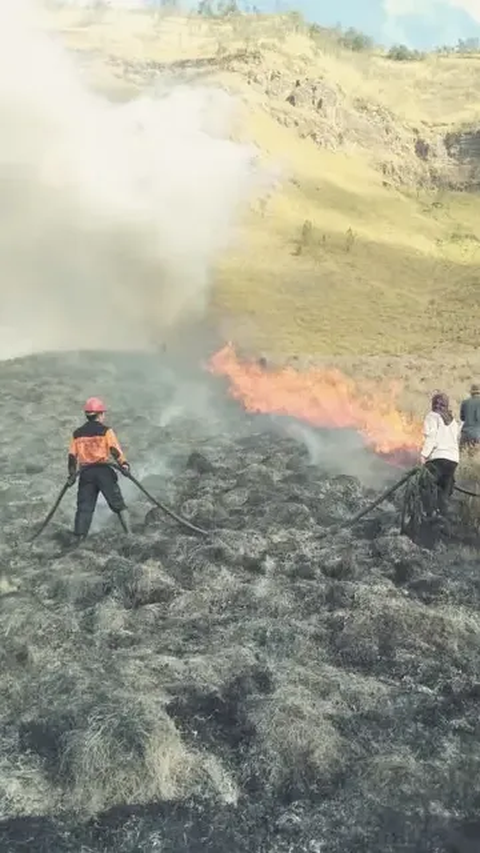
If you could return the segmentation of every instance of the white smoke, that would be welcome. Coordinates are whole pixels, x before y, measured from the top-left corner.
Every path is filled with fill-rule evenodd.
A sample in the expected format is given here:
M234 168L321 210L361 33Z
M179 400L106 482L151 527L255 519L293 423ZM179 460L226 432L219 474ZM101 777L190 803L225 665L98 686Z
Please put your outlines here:
M191 87L176 88L156 98L146 96L126 104L114 104L86 90L79 71L63 47L38 27L31 3L17 1L0 3L0 212L0 358L44 350L95 347L139 347L158 339L190 310L202 310L207 298L211 264L232 236L239 205L253 192L258 176L254 149L231 142L227 136L233 103L225 92Z
M480 22L480 0L384 0L384 8L388 16L395 18L410 15L422 16L434 14L436 9L441 6L445 6L460 9L470 15L475 21Z

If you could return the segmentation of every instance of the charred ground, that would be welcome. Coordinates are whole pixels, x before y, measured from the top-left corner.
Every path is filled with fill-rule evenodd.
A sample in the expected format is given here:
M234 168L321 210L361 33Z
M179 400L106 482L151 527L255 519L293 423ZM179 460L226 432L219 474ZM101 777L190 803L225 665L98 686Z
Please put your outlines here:
M0 775L1 851L179 852L184 851L307 851L311 853L466 853L474 850L480 830L480 755L478 718L480 650L478 549L442 542L432 551L423 550L398 534L398 507L389 503L371 520L328 541L320 538L326 527L367 505L373 493L357 478L312 465L304 446L276 426L244 417L222 400L221 383L209 385L182 371L181 395L176 374L151 356L62 355L22 359L1 365L1 600L2 665ZM136 535L128 542L112 519L103 515L84 548L69 552L63 545L75 497L71 493L49 529L31 548L23 541L46 512L65 477L65 445L80 401L93 387L110 402L113 422L144 485L198 525L221 528L220 539L208 542L189 535L127 488Z

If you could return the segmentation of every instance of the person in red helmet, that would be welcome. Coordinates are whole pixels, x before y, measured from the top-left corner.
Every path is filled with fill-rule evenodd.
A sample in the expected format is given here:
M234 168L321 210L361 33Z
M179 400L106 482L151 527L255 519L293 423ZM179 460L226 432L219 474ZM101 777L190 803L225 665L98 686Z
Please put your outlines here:
M86 538L91 525L99 493L102 493L110 509L118 516L125 532L130 532L127 510L119 484L116 472L111 465L112 459L116 462L124 474L129 474L130 467L113 430L105 424L106 408L102 400L96 397L91 397L86 402L84 408L86 419L85 423L73 432L68 454L68 481L70 486L74 485L78 476L77 506L74 524L74 534L79 540Z

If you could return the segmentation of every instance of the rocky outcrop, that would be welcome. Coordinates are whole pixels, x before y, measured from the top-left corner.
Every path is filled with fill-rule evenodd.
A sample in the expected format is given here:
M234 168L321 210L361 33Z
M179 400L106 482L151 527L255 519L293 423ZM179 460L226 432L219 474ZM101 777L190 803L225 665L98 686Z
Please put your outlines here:
M358 96L351 97L334 78L325 74L313 76L303 73L307 68L306 62L299 62L296 68L272 68L270 60L260 49L215 54L206 57L168 62L82 54L85 64L103 61L113 77L140 91L144 86L154 86L161 81L182 83L215 82L219 73L228 74L255 90L261 95L264 108L283 126L291 128L302 138L311 140L317 146L334 151L367 151L374 165L384 175L384 185L438 187L463 190L477 187L480 181L480 130L474 129L447 132L430 126L412 127L381 103Z
M445 146L447 151L450 156L464 163L476 163L480 164L480 129L476 128L459 131L458 132L452 131L445 136Z

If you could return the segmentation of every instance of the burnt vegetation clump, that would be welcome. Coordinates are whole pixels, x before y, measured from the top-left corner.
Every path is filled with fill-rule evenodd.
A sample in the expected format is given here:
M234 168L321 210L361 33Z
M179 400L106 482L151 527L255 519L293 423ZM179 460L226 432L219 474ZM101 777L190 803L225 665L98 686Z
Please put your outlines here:
M211 381L208 415L185 405L183 415L162 426L160 417L178 393L153 357L60 356L15 360L1 366L0 399L5 418L15 412L20 440L13 444L10 430L0 433L1 482L0 609L2 689L0 693L0 850L114 853L256 852L261 853L471 853L478 849L480 801L480 588L477 545L462 543L460 534L425 550L399 533L399 505L388 503L370 519L331 538L321 538L329 526L345 520L371 501L373 492L354 476L329 473L311 464L306 450L277 426L240 415L236 404L223 403L219 429L215 429L215 381ZM219 529L219 538L199 539L153 508L124 481L135 534L128 540L102 507L88 542L74 550L65 547L65 529L70 525L74 496L70 491L50 527L30 548L25 539L47 512L65 475L65 446L78 405L93 383L109 401L113 421L139 479L156 495L194 523Z

